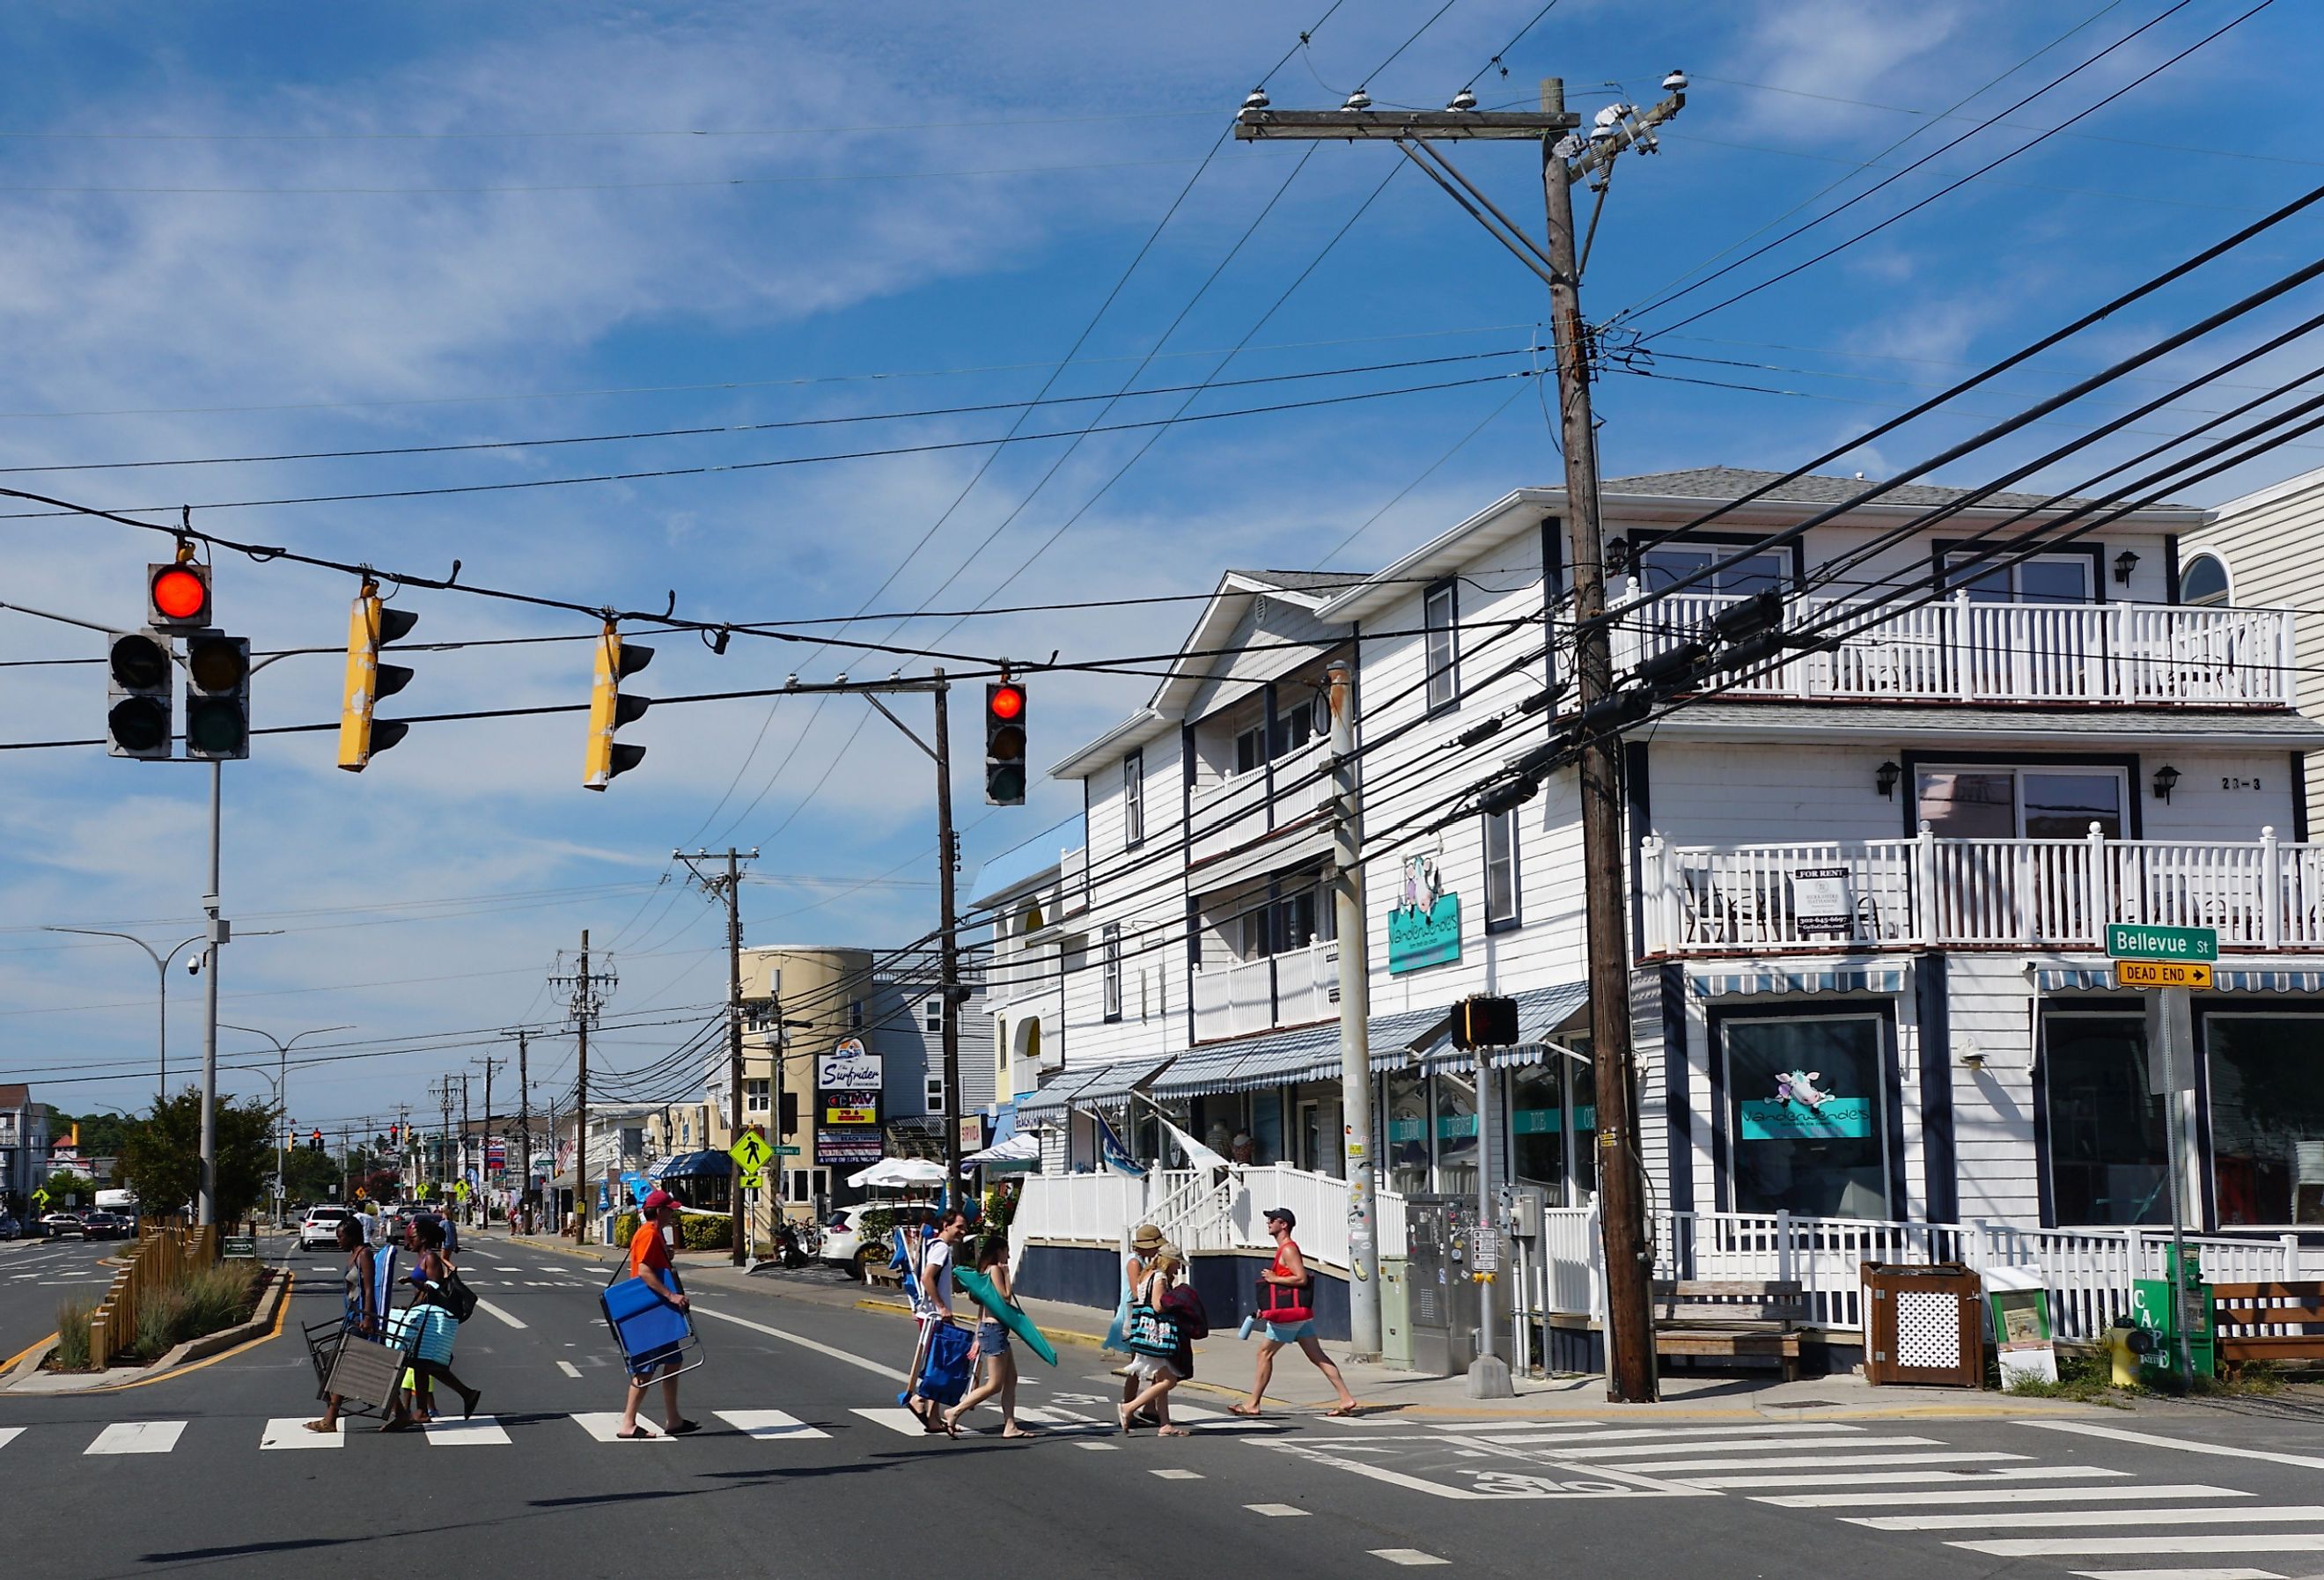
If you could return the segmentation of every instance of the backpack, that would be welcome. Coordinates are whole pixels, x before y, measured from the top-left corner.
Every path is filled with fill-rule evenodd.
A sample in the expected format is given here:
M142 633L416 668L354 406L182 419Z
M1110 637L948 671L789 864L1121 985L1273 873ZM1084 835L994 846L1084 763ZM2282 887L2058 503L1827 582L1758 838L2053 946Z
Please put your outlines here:
M1200 1340L1209 1336L1210 1329L1206 1309L1198 1292L1189 1284L1182 1284L1170 1290L1164 1299L1164 1307L1177 1322L1187 1340Z

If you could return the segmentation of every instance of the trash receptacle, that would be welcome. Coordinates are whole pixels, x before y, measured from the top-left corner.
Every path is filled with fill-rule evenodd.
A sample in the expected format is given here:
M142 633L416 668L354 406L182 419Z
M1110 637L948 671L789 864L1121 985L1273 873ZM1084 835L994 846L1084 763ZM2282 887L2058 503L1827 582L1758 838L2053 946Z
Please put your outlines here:
M1983 1335L1979 1278L1963 1264L1890 1264L1861 1263L1866 1381L1873 1384L1908 1384L1978 1388L1983 1384Z

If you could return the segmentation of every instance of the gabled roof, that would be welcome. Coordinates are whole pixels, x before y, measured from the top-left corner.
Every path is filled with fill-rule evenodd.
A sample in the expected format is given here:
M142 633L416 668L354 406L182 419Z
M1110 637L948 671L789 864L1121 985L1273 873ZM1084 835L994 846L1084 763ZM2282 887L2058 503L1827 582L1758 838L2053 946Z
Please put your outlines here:
M30 1101L28 1086L22 1084L0 1085L0 1109L14 1109L24 1107Z
M1011 889L1044 880L1058 873L1062 852L1087 845L1084 814L1077 812L1016 846L994 855L981 867L967 891L971 905L980 905Z
M1601 484L1601 494L1725 502L1735 500L1775 482L1784 473L1717 466L1605 479ZM1878 484L1878 479L1811 474L1780 483L1763 497L1772 502L1829 505L1844 504ZM1967 498L1971 490L1911 482L1886 490L1873 504L1927 508L1955 504ZM2053 500L2045 494L1997 491L1976 501L1978 506L2005 509L2054 508L2071 509L2104 503L2076 497ZM2163 504L2150 509L2194 513L2197 507Z

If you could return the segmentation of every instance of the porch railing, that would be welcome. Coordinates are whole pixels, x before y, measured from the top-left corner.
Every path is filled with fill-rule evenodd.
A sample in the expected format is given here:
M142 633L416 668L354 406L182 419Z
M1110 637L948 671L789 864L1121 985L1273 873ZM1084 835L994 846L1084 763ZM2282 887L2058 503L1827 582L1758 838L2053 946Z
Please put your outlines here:
M1972 600L1965 591L1903 612L1861 600L1810 597L1787 600L1786 623L1795 628L1828 627L1835 645L1798 658L1734 687L1737 696L1876 700L2292 707L2295 701L2292 620L2289 611L2107 604L2020 604ZM1665 597L1630 613L1617 610L1615 667L1623 669L1698 634L1711 616L1744 596L1686 592Z
M2280 841L2271 827L2249 842L2112 840L2094 823L2082 839L1962 839L1936 837L1925 825L1916 838L1681 847L1652 836L1645 842L1642 882L1649 953L1677 954L1894 946L2000 945L2098 948L2109 921L2217 929L2222 947L2273 950L2324 947L2324 845Z
M1335 1012L1338 965L1337 944L1321 941L1278 955L1208 966L1195 972L1193 981L1195 1038L1204 1040L1239 1036L1326 1019Z

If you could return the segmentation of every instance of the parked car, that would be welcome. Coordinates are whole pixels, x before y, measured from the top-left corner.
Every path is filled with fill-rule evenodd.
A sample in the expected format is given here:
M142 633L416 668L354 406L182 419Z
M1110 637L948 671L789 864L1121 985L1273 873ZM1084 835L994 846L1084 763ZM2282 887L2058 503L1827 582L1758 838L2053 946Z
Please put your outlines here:
M890 1252L885 1241L875 1239L866 1243L860 1227L865 1206L837 1207L825 1224L818 1260L826 1264L848 1268L860 1281L866 1278L866 1262L874 1259L884 1264Z
M0 1213L0 1241L12 1241L17 1238L22 1232L22 1228L17 1219L5 1213Z
M44 1234L51 1238L74 1236L88 1239L87 1226L79 1215L71 1211L57 1210L45 1215L38 1221Z
M97 1209L85 1214L82 1219L85 1239L124 1239L131 1234L133 1225L130 1219L111 1211Z
M336 1247L339 1224L350 1215L349 1209L343 1206L323 1206L309 1209L301 1222L298 1234L298 1243L300 1250L330 1249Z

